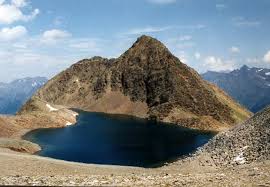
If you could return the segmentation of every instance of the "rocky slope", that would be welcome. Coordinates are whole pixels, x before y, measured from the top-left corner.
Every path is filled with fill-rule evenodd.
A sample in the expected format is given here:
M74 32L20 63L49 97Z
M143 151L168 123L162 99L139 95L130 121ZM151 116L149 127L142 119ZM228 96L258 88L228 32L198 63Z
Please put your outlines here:
M238 164L246 164L256 162L262 162L270 159L270 107L269 107L258 113L241 125L235 127L228 131L221 133L214 138L207 144L203 147L199 154L204 154L209 155L210 161L216 165L220 165L227 166Z
M13 81L9 83L0 83L0 114L15 114L30 97L41 87L47 82L47 79L43 77L35 77L33 78L28 78L20 79Z
M36 110L34 104L36 100L41 100L48 103L66 106L91 111L110 113L116 113L132 115L145 118L147 117L158 120L176 123L193 128L217 130L227 127L244 120L248 118L251 114L219 89L212 85L202 80L199 74L172 55L166 47L156 39L146 36L141 36L133 45L133 46L117 59L108 59L97 57L80 61L58 75L48 82L21 110L20 114L28 113Z
M68 126L76 123L76 116L79 115L75 112L70 110L63 106L53 105L48 104L43 101L36 99L31 105L27 105L33 112L18 115L14 116L8 116L0 115L0 148L7 148L21 152L34 153L40 150L39 146L30 142L22 140L22 136L26 133L32 130L43 128L60 128ZM34 108L31 108L32 105Z
M210 71L202 75L204 79L213 83L217 85L228 93L232 97L244 106L253 112L257 112L265 107L270 104L270 69L258 68L250 68L246 66L241 67L241 68L228 73L214 72Z

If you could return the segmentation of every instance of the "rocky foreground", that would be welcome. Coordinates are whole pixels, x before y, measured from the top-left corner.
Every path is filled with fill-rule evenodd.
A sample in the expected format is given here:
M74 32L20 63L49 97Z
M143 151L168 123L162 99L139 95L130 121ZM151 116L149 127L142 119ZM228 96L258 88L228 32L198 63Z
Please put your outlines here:
M241 170L235 171L224 171L220 173L192 174L161 174L157 175L145 174L138 174L140 175L130 174L129 176L113 175L71 176L52 176L46 177L38 176L34 177L24 176L18 176L4 177L0 179L0 185L12 185L16 184L25 185L53 186L97 186L203 186L270 186L270 177L268 167L270 166L268 165L259 170L257 167L251 168L244 168Z
M245 165L240 165L233 167L212 167L200 166L196 160L181 162L181 164L165 166L161 168L151 169L147 169L131 167L105 166L90 165L67 162L34 156L30 155L20 154L8 151L0 150L0 185L22 185L61 186L270 186L270 161L267 161Z

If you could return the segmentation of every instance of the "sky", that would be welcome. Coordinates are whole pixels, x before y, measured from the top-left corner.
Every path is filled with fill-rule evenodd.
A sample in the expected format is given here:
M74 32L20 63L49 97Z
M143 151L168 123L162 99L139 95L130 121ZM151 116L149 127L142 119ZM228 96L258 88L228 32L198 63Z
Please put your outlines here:
M99 56L110 58L119 56L131 46L139 36L145 34L156 38L165 44L172 53L182 61L201 73L208 71L229 71L240 67L245 64L252 67L261 67L270 68L270 0L136 0L14 0L0 0L0 82L9 82L15 79L26 77L41 76L51 77L64 70L81 59Z

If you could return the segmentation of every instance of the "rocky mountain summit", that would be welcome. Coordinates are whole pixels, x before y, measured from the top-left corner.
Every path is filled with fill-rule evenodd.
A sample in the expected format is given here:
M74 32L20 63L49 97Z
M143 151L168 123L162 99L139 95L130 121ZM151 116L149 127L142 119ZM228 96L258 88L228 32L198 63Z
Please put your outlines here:
M210 71L202 75L204 79L211 82L215 84L221 88L237 101L250 110L255 113L261 110L270 104L270 69L260 68L251 68L245 65L239 69L227 73L221 72L214 72Z
M82 109L89 111L124 114L132 115L145 118L149 118L167 122L177 123L192 128L219 130L247 119L251 114L219 89L203 80L198 73L183 63L171 53L162 43L155 39L148 36L142 36L122 55L116 59L108 59L100 57L95 57L91 59L85 59L75 64L52 79L43 87L38 92L21 110L20 114L28 113L39 109L32 104L38 99L48 103Z
M13 81L9 83L0 83L0 114L15 114L30 97L41 87L47 82L47 79L43 77L34 77L32 78L28 78L18 79Z

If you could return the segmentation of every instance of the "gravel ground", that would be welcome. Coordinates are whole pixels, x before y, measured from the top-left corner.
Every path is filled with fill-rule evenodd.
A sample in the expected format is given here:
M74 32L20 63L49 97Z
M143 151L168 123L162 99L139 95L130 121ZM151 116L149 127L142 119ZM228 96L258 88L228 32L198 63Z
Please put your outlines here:
M209 173L199 174L195 173L189 174L169 174L165 173L155 174L139 174L119 175L96 175L74 176L30 176L10 176L0 177L0 185L37 185L50 186L54 185L59 186L77 186L75 185L84 186L270 186L270 177L269 166L262 168L260 165L260 169L257 167L249 167L242 169L234 169L230 171L226 170L224 171L222 170L216 173Z
M249 163L260 161L270 160L270 107L269 107L258 113L241 125L237 126L230 130L225 132L221 133L211 140L208 144L204 146L198 154L204 153L210 156L215 165L223 165L223 166L244 164Z
M270 161L261 162L249 164L239 165L232 167L210 167L198 165L198 160L193 160L191 159L181 162L174 163L160 168L152 169L147 169L132 167L106 166L83 164L68 162L13 152L8 150L0 149L0 185L28 185L55 186L270 186Z

